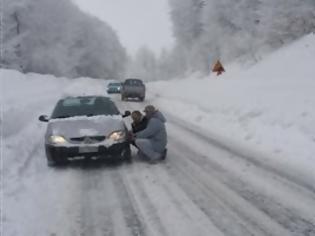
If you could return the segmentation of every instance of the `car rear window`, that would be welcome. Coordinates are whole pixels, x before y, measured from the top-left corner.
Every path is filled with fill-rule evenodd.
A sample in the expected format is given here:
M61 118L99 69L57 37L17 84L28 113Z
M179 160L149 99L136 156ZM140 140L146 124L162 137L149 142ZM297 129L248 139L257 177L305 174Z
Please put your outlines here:
M117 87L122 85L119 83L111 83L107 86L112 87Z
M115 104L109 98L101 97L75 97L73 98L67 98L59 101L56 106L52 114L51 118L55 119L58 118L65 118L79 116L86 116L109 115L116 115L120 114Z
M138 86L143 85L143 82L141 80L131 79L130 80L126 80L125 83L127 85L131 85Z
M81 104L92 105L94 104L96 99L95 97L90 97L92 98L83 98L85 99L77 98L68 98L64 100L63 99L62 106L66 107L71 106L80 106Z

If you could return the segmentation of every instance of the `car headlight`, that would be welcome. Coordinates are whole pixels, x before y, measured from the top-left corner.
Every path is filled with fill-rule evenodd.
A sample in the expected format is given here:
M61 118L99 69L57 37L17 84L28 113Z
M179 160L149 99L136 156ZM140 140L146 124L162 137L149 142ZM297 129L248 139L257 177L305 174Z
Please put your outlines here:
M116 131L112 133L109 135L109 138L115 141L119 141L124 139L126 136L125 132L123 131Z
M55 135L54 136L50 136L49 141L51 142L49 143L56 144L62 144L66 142L66 139L64 137Z

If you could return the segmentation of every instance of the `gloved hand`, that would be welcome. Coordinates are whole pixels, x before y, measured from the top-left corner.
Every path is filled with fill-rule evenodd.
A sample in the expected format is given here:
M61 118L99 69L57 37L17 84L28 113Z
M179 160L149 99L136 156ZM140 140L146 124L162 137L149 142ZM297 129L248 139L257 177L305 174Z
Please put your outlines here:
M135 137L135 136L132 131L129 131L127 135L128 141L130 142L134 141Z

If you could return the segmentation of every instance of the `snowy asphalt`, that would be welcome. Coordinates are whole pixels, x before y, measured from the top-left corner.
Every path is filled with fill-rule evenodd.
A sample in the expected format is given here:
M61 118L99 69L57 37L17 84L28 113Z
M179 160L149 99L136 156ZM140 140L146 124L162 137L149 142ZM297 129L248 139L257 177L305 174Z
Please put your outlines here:
M289 171L280 170L242 152L217 141L209 134L204 134L176 117L166 114L169 139L167 160L154 166L135 159L132 164L121 163L113 164L101 162L77 162L63 168L47 168L43 145L44 125L35 125L36 129L32 127L17 130L6 141L21 136L32 141L28 152L12 158L16 161L4 160L4 212L2 236L46 236L62 236L145 235L229 235L233 236L262 235L296 235L315 236L315 188L313 183ZM128 102L121 103L118 97L114 97L121 111L126 110L142 109L146 103ZM35 113L42 114L43 103L25 116L35 117Z

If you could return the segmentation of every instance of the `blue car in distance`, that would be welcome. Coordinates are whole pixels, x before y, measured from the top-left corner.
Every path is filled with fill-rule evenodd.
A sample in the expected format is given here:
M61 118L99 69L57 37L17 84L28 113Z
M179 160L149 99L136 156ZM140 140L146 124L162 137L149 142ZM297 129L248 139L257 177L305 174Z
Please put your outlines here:
M107 93L110 94L117 93L119 94L121 90L121 83L117 82L112 82L108 84L107 89Z

